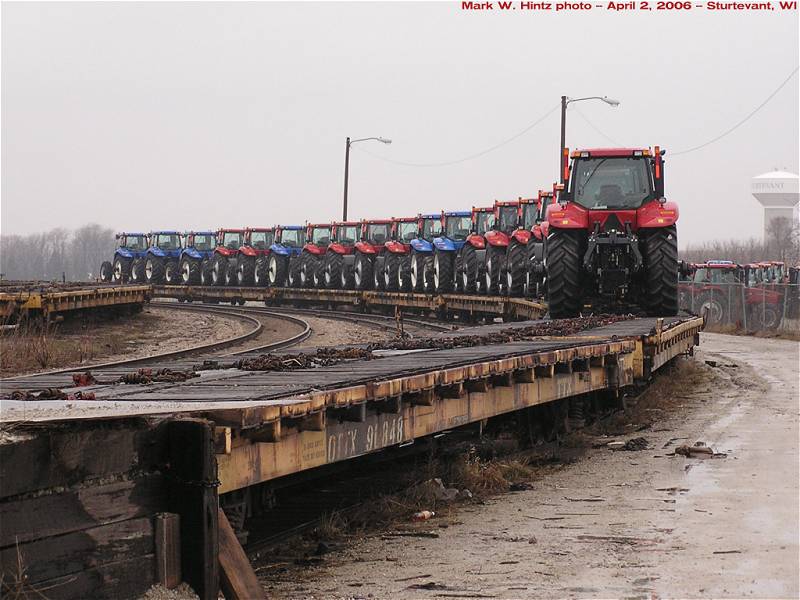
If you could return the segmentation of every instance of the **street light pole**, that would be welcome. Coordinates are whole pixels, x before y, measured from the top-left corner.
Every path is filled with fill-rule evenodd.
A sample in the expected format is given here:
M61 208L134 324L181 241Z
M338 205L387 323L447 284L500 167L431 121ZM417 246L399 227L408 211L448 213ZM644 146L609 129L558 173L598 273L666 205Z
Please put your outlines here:
M343 210L343 215L342 217L343 221L347 221L348 197L349 167L349 158L350 148L351 142L350 137L347 137L346 142L345 164L344 177L344 187Z
M343 210L342 220L347 222L348 202L349 168L349 160L350 148L352 144L359 142L373 140L386 144L391 144L393 140L381 137L370 137L353 140L347 136L346 141L344 181Z
M567 159L564 156L564 151L566 147L566 120L567 108L570 103L588 100L600 100L613 107L620 106L620 101L606 97L595 96L589 97L571 99L566 96L561 96L561 134L559 154L559 161L560 183L565 184L565 171L566 173L565 163Z

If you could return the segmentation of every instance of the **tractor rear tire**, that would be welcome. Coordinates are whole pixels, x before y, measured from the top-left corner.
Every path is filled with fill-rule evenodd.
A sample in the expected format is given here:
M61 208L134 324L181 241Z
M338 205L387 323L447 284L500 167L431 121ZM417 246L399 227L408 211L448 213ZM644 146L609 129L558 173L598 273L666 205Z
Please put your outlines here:
M721 293L710 291L702 294L696 299L695 306L700 315L706 314L706 325L719 325L723 323L728 323L732 321L727 302Z
M355 289L360 290L370 290L374 282L374 265L372 259L359 252L356 252L353 273L353 280Z
M248 287L254 285L255 265L255 259L252 257L241 257L238 262L237 275L237 284L241 287Z
M314 288L321 289L325 289L325 264L324 257L315 256L311 255L313 259L311 263L313 266L312 283Z
M402 257L397 254L392 253L388 253L385 260L383 279L383 288L387 291L396 291L402 288L400 272L401 268Z
M324 283L326 288L333 289L337 289L342 282L342 275L344 266L343 256L333 252L328 252L325 257Z
M182 259L180 267L181 282L185 285L195 285L201 282L201 265L200 261L189 259Z
M502 273L502 268L505 261L505 253L502 248L490 245L486 248L484 273L485 279L485 292L489 295L496 295L500 293L500 277Z
M288 258L288 287L297 288L301 287L301 273L302 261L297 259L301 257Z
M256 259L254 267L254 286L259 287L267 287L269 282L268 277L268 266L269 256L261 256Z
M227 258L220 254L215 254L212 260L210 272L211 278L210 284L215 287L221 287L225 285L226 278L226 274L228 270L228 263Z
M208 286L212 285L212 272L213 264L211 258L206 258L202 260L200 267L200 284L203 286Z
M288 275L288 257L272 254L269 257L267 274L268 278L268 285L271 287L286 287Z
M308 289L314 287L313 280L313 274L316 266L313 262L314 259L312 255L308 253L302 253L296 260L300 260L299 275L300 282L299 287Z
M225 285L229 287L237 286L238 282L238 259L234 261L229 261L225 274Z
M126 283L129 281L131 273L131 260L119 257L114 260L112 280L116 283Z
M454 252L444 252L436 250L434 254L433 263L433 281L436 293L448 293L452 291L454 283Z
M478 262L477 253L474 247L470 245L465 245L461 251L461 260L462 266L460 275L461 279L461 291L466 294L475 294L478 289Z
M165 263L164 274L165 279L166 283L172 285L176 285L180 284L181 278L177 260L171 259Z
M424 282L424 266L425 256L415 252L411 254L409 262L409 282L412 292L421 292L425 291Z
M434 277L434 257L433 253L426 253L422 258L421 262L422 282L422 292L428 294L432 294L436 292L436 289Z
M546 259L549 297L548 304L551 318L568 318L577 317L581 311L582 306L581 283L581 235L585 235L583 231L575 231L553 228L548 238Z
M411 255L405 255L400 258L398 272L398 291L408 292L411 291Z
M679 270L676 226L655 229L643 235L643 258L645 273L645 279L644 310L651 316L675 316L678 312L678 282Z
M527 265L527 247L517 242L512 242L508 249L506 269L506 287L508 295L514 297L518 297L523 295L525 285Z
M132 282L140 284L145 282L145 262L142 258L138 258L133 260L131 266L130 279Z
M114 274L114 269L112 263L109 261L105 261L101 263L100 272L100 280L107 283L111 282Z

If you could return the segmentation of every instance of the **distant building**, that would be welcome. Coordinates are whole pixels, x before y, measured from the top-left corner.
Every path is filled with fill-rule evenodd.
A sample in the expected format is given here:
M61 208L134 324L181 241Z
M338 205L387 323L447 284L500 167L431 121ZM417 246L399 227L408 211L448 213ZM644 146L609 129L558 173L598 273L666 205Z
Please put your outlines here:
M776 218L783 217L797 221L797 207L800 200L800 191L798 183L798 175L776 170L753 178L751 184L751 193L764 207L764 240L767 240L767 231L771 222Z

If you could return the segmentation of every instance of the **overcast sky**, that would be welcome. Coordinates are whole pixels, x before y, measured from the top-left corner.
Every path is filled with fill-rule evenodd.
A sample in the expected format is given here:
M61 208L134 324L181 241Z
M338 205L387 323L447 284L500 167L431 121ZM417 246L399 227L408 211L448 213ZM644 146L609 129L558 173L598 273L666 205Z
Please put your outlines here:
M568 146L657 145L667 148L667 197L680 203L680 245L705 239L760 235L763 214L749 192L750 177L778 167L798 172L798 76L757 115L725 139L696 152L670 158L669 152L695 147L729 128L757 107L798 64L798 12L714 13L705 11L617 13L464 12L459 3L2 3L2 233L23 233L94 221L117 229L200 228L322 221L340 217L345 137L386 136L395 141L389 146L368 142L354 147L351 158L350 217L380 217L461 208L534 194L557 178L559 120L557 111L518 139L487 155L451 166L423 168L386 163L363 151L406 163L447 162L475 154L517 134L557 105L560 96L609 95L623 101L619 109L588 101L569 111Z

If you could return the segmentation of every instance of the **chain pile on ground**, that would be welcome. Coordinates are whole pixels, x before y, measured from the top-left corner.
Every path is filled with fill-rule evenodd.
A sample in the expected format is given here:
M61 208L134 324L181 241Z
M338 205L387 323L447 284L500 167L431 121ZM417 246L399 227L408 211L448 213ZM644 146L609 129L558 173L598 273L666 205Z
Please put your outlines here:
M371 351L361 348L346 348L342 349L330 348L319 348L315 354L300 353L296 354L266 354L251 358L244 358L235 362L231 366L238 369L249 371L286 371L300 369L313 368L334 365L346 360L371 360L375 358Z
M147 384L157 382L164 382L171 383L182 382L195 377L199 377L199 374L192 370L187 370L181 371L165 368L154 371L148 368L143 368L133 373L128 373L122 376L118 382L128 384Z

